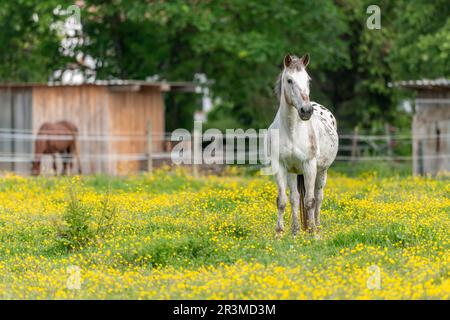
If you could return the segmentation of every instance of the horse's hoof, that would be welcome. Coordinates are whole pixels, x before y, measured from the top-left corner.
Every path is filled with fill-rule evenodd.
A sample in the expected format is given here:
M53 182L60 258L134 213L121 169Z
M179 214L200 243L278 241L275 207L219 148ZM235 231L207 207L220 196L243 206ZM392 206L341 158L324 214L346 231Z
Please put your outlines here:
M280 234L284 232L284 228L281 226L277 226L275 230L277 233L278 234Z
M309 227L306 231L310 239L319 240L321 239L320 228L314 227Z

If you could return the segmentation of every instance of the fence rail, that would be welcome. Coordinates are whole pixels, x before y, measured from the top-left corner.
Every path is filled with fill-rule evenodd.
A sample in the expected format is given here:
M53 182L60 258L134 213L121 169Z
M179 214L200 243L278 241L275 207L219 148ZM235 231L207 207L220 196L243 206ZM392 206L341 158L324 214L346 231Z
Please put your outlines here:
M391 161L411 161L413 157L402 152L398 154L395 149L400 145L411 149L412 141L416 139L426 140L445 139L450 139L450 134L409 135L401 134L389 134L379 135L361 134L357 131L353 133L342 133L339 137L339 151L336 160L344 162ZM180 141L171 139L172 133L151 134L139 132L125 132L125 133L106 135L80 133L77 138L81 146L94 142L103 143L129 143L138 142L148 145L141 152L131 153L111 153L99 151L98 153L86 153L80 152L80 161L84 163L92 161L97 161L108 163L120 161L148 161L147 170L151 171L153 165L152 160L174 160L171 148ZM40 139L65 140L72 140L73 136L65 135L37 135L30 130L0 128L0 163L31 163L35 156L33 152L33 142ZM233 138L262 138L249 133L223 134L224 139L223 148L226 149L226 140ZM428 159L450 159L450 154L426 155L417 155L417 158ZM215 159L222 163L226 163L226 152L219 152L208 160ZM161 142L167 144L166 149L162 151L157 151L150 146ZM256 156L248 149L240 150L245 153L244 159ZM17 152L13 145L23 145L28 144L28 153L21 148ZM196 143L191 141L189 147ZM210 143L205 141L204 145ZM259 155L257 151L256 158Z

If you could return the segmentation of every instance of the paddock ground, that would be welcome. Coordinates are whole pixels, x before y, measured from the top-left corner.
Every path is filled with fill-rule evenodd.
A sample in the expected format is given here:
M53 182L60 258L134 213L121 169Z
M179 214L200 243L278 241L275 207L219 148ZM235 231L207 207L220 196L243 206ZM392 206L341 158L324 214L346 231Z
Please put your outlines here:
M276 221L275 186L269 177L244 175L239 171L229 170L226 175L194 178L181 169L173 172L158 170L154 174L122 178L109 178L101 176L54 178L50 177L28 178L5 174L0 179L0 299L106 299L369 299L450 299L449 261L450 187L448 176L415 178L409 177L380 177L368 171L351 177L335 172L330 175L325 193L320 240L302 233L296 239L289 233L290 207L286 215L286 232L278 238L274 230Z

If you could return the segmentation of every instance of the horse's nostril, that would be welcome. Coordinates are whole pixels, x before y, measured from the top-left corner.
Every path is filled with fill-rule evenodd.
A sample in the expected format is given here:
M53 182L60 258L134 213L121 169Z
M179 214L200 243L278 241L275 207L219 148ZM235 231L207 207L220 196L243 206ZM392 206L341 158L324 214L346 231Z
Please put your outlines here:
M305 111L305 110L302 106L300 110L303 114Z

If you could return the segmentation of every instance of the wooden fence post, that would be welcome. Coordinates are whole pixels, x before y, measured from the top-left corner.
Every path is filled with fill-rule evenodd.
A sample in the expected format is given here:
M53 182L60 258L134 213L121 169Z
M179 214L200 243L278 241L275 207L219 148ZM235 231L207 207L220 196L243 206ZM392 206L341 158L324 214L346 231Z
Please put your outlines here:
M152 126L151 121L148 121L147 126L147 170L150 174L151 173L153 169L152 154L152 148L153 144L152 137Z
M354 160L355 162L358 151L357 149L358 145L358 138L359 128L357 127L355 127L353 136L352 141L351 159L353 162Z
M391 160L392 154L392 143L390 131L390 126L386 122L385 127L386 142L387 146L387 154L389 158L389 160Z

